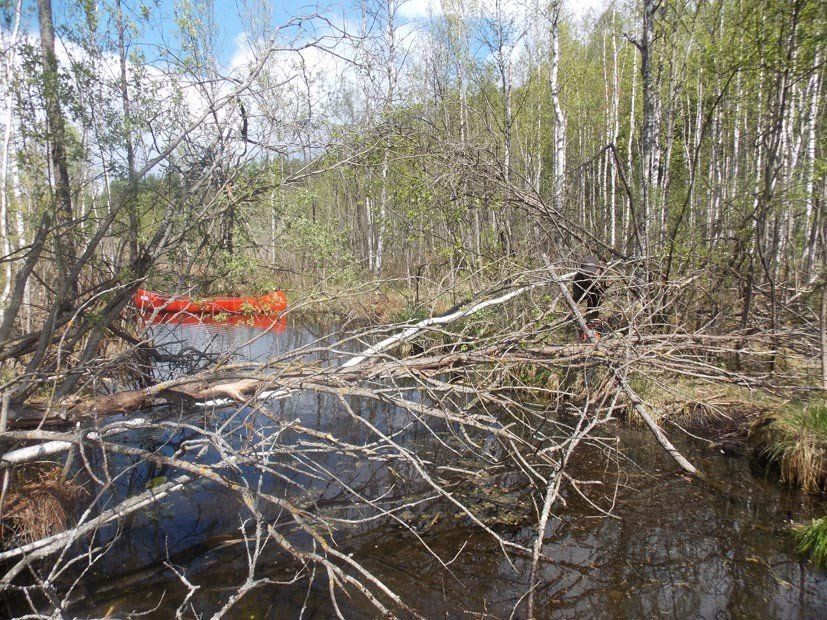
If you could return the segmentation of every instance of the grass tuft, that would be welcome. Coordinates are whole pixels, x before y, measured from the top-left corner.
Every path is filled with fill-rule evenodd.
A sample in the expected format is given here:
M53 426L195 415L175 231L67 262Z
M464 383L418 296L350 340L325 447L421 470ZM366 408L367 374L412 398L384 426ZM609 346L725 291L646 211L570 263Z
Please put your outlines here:
M793 534L797 541L799 552L805 555L808 555L813 563L821 567L827 567L827 516L817 519L813 519L810 524L799 525L794 528Z
M827 493L827 401L818 399L804 404L792 405L780 411L767 416L754 425L751 434L758 446L759 454L770 462L779 466L782 481L797 485L805 491L815 493Z

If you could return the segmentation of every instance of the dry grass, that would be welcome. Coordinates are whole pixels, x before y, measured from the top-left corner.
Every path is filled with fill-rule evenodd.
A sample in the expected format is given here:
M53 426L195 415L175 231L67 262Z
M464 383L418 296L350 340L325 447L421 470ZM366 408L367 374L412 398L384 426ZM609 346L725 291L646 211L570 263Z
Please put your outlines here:
M72 482L61 480L61 468L50 464L28 468L24 478L19 479L9 492L0 522L0 545L4 548L27 543L60 532L67 528L72 508L76 500L85 494L83 488Z
M755 419L779 408L783 402L769 395L732 385L711 383L673 375L650 375L646 377L635 377L632 381L632 385L639 394L653 409L658 417L665 417L678 424L696 428L707 427L725 432L734 432L742 428L745 436L748 428Z
M827 403L823 400L816 400L804 404L790 405L781 411L766 416L754 424L750 434L757 446L760 456L779 467L782 481L797 485L805 491L815 493L827 493Z

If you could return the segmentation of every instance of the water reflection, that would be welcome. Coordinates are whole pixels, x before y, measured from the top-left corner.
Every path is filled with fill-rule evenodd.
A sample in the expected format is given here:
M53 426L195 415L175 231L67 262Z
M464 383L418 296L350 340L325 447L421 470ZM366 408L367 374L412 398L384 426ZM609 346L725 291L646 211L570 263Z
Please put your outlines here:
M187 312L172 313L154 312L141 312L138 319L145 325L162 325L205 326L209 325L224 328L235 326L243 326L265 331L272 331L278 333L283 333L287 325L287 318L282 315L274 315L218 314L195 314Z
M594 449L581 455L573 465L576 478L603 480L605 491L594 496L607 506L615 481L623 485L613 518L597 517L594 509L571 492L548 527L538 599L541 618L689 617L696 618L765 617L806 618L827 617L827 574L800 562L788 540L788 517L801 518L815 510L810 499L754 477L747 461L708 453L703 447L681 440L678 447L716 478L713 487L672 475L672 466L643 431L621 427L616 429L627 456L636 464L614 478L605 454ZM409 533L382 521L356 528L337 538L342 550L351 551L426 617L508 617L527 591L528 559L513 554L508 561L495 541L456 515L456 507L431 503L427 509L442 518L421 534L442 558L457 557L447 570ZM113 526L98 533L98 543L117 539L113 548L96 568L92 579L105 585L112 575L137 571L170 559L203 589L191 600L195 613L209 615L225 604L229 588L243 582L247 568L242 548L216 546L213 541L236 535L245 514L234 495L201 483L169 499L156 509L131 516L117 531ZM273 439L271 459L287 474L284 479L258 477L249 481L269 492L312 497L320 508L347 504L346 485L371 498L416 490L404 486L403 465L394 473L380 461L362 461L308 446L297 456L280 453L280 446L294 446L307 437L283 428L285 421L298 420L303 426L357 445L373 439L363 426L353 423L336 398L320 393L300 392L268 404L265 411L233 410L203 413L199 423L212 429L225 424L242 439L251 429ZM215 325L202 322L153 323L150 336L170 354L192 347L213 355L231 351L233 359L261 360L311 346L336 326L286 324L265 331L251 325ZM304 607L308 616L326 617L331 613L326 593L297 586L262 587L250 593L234 608L233 617L278 618L295 616ZM454 463L457 457L405 413L389 405L353 400L348 403L360 415L434 463ZM186 594L173 573L162 567L147 580L141 573L141 589L123 589L92 612L146 610L157 604L159 585L168 594L150 617L167 618ZM104 503L139 492L155 480L167 480L178 474L166 467L120 456L110 466L128 471ZM178 430L165 435L155 431L130 437L133 443L171 455L194 436ZM498 527L503 535L530 547L534 534L530 518L525 523ZM373 614L356 600L339 602L350 617L367 617ZM332 472L340 481L308 472ZM162 366L157 372L168 377L176 371ZM272 571L277 575L280 565L274 558ZM527 501L527 496L516 494L513 501ZM242 475L259 476L243 469Z

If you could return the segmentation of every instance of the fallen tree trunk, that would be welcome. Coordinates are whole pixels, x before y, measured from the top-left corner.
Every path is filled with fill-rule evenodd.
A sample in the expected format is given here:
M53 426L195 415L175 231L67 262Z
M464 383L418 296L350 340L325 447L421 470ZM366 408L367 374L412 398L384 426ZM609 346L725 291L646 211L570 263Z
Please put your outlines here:
M467 351L459 351L401 359L384 359L375 354L358 365L323 369L315 366L301 367L293 365L286 371L273 375L271 366L260 364L244 364L228 368L216 377L214 372L179 379L130 393L118 403L137 402L144 406L163 406L183 402L189 406L220 407L234 402L249 405L286 396L297 390L318 386L339 387L360 381L414 378L432 383L440 373L469 366L488 367L526 364L560 369L581 366L601 365L611 368L616 381L627 383L620 386L624 393L634 392L622 376L616 375L616 367L628 362L625 355L631 345L643 350L635 362L640 367L726 382L738 385L752 384L741 374L711 367L701 359L689 364L675 356L676 350L692 350L703 339L695 334L644 338L638 336L614 337L600 341L600 347L589 349L580 344L517 346L510 344L497 344ZM21 464L67 451L73 444L63 441L49 441L9 451L0 458L0 468ZM89 411L99 411L105 416L105 403L112 401L106 396L90 401ZM140 427L152 419L143 416L118 425L121 429L130 423ZM644 419L648 414L638 399L630 398L631 405ZM76 424L71 420L60 418L46 428ZM231 396L220 400L207 400L220 395ZM88 436L97 440L98 434L93 430ZM463 386L451 385L451 389L459 391ZM713 344L720 342L720 338L712 337ZM731 336L729 340L736 342L739 336ZM13 424L11 430L21 430ZM128 413L124 410L110 413Z
M287 395L284 389L261 390L268 380L244 378L222 383L201 376L179 378L142 389L125 391L87 398L69 397L51 408L46 405L28 408L12 418L11 426L17 428L36 426L40 427L46 422L50 411L61 411L57 424L67 425L95 416L127 413L151 406L180 402L205 407L220 407L242 402L248 402L251 397L260 402ZM536 283L521 287L499 296L470 304L447 314L425 319L369 347L359 354L350 358L338 367L334 372L343 372L376 360L380 354L415 338L433 326L446 325L490 307L503 304L540 285ZM560 277L566 279L573 277L573 272ZM241 365L248 370L251 365Z
M362 353L354 357L342 364L341 368L348 368L362 363L374 356L404 342L411 340L430 327L440 325L444 325L472 315L486 308L504 303L542 284L532 284L517 289L499 297L479 302L468 307L441 316L427 318L415 324L396 335L387 338L368 348ZM574 277L575 272L571 272L560 277L567 280Z
M235 402L245 402L253 392L258 403L276 397L281 397L287 394L283 389L264 391L260 391L261 385L266 380L244 379L235 382L213 385L199 383L170 385L156 389L140 390L107 396L77 407L78 412L106 413L106 407L117 407L111 412L120 413L124 407L132 406L136 403L146 403L149 398L166 393L187 398L192 401L202 401L200 406L211 407L229 406ZM332 372L341 373L377 359L380 354L415 338L434 326L445 325L472 315L490 307L503 304L544 283L536 283L521 287L500 296L474 303L447 314L424 319L398 333L383 340L344 362ZM565 280L571 279L575 272L559 276Z
M682 469L691 474L702 478L696 467L689 462L675 447L671 442L645 407L643 401L620 372L615 365L609 363L609 369L619 388L624 391L635 411L639 414L664 450L671 456ZM578 307L571 295L563 279L557 275L554 267L544 255L546 266L553 280L558 286L565 301L577 321L578 325L591 344L597 344L598 340L594 332L590 329Z
M670 445L622 374L627 352L635 346L634 363L654 364L666 355L681 364L681 353L699 346L698 335L657 336L619 333L592 348L572 339L569 317L556 298L551 305L545 293L520 306L513 323L495 314L447 330L440 327L515 299L520 294L550 283L545 279L410 325L334 366L295 363L308 349L264 363L238 363L165 382L145 389L63 403L78 421L94 420L95 425L62 434L42 430L5 432L0 438L39 443L6 453L0 460L0 470L75 448L87 468L92 449L106 461L112 455L172 468L180 475L153 490L143 490L95 516L92 507L78 527L0 553L0 560L17 563L2 580L8 586L30 562L52 556L60 563L101 526L113 523L201 480L222 485L256 510L257 500L241 471L275 477L300 499L306 490L303 481L323 479L327 488L340 489L365 513L365 520L389 516L408 528L410 517L396 518L405 505L379 504L386 497L383 485L395 486L400 473L426 485L431 496L449 503L499 542L507 558L514 550L531 558L529 606L533 613L533 587L538 575L545 529L566 480L573 480L563 469L580 441L593 443L589 435L594 425L610 421L622 393L637 412L654 423L656 437ZM482 481L490 470L523 473L529 489L545 489L537 533L532 549L501 538L455 490L456 475L468 476L462 482ZM294 409L233 407L197 423L194 416L172 417L159 411L105 424L101 417L171 403L217 408L239 403L250 405L296 393L302 389L332 397L340 404L332 431L288 417ZM561 385L567 368L607 367L611 374L602 386L616 389L586 390L577 429L570 426L571 407L558 418L549 414L548 401L532 399L537 394L577 395ZM289 523L317 541L320 550L332 549L318 533L337 521L315 523L314 511L302 500L281 505L292 496L280 492L278 496L262 496L263 506L288 512ZM331 452L347 464L380 461L392 471L387 481L368 476L377 486L364 493L349 469L345 477L315 461L315 454ZM174 450L172 457L112 436L141 426ZM441 461L409 447L410 430L424 430L447 450L450 461ZM437 336L431 349L399 360L388 351L421 335L431 328ZM561 276L549 265L551 279L592 344L597 342L569 294L566 282L572 274ZM295 547L268 524L266 532L293 557L308 562L307 552ZM313 555L312 563L328 568L340 557ZM533 382L537 368L545 369L554 383ZM385 404L375 418L369 401ZM203 458L207 452L220 455L217 464ZM342 355L336 345L316 350ZM342 524L361 522L348 513ZM365 430L352 440L351 428ZM702 359L690 370L706 369ZM90 476L101 475L96 465ZM169 441L170 432L182 435Z

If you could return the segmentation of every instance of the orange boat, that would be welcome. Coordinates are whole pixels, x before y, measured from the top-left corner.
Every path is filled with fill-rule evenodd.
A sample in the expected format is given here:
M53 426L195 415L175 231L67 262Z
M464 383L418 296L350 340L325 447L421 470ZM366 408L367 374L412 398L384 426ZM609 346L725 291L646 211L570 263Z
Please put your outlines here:
M174 297L142 289L138 289L133 297L133 303L143 311L157 311L169 313L216 314L228 313L233 314L243 314L273 315L284 311L287 306L286 294L282 291L276 291L260 297L218 297L200 301L194 301L187 296Z

